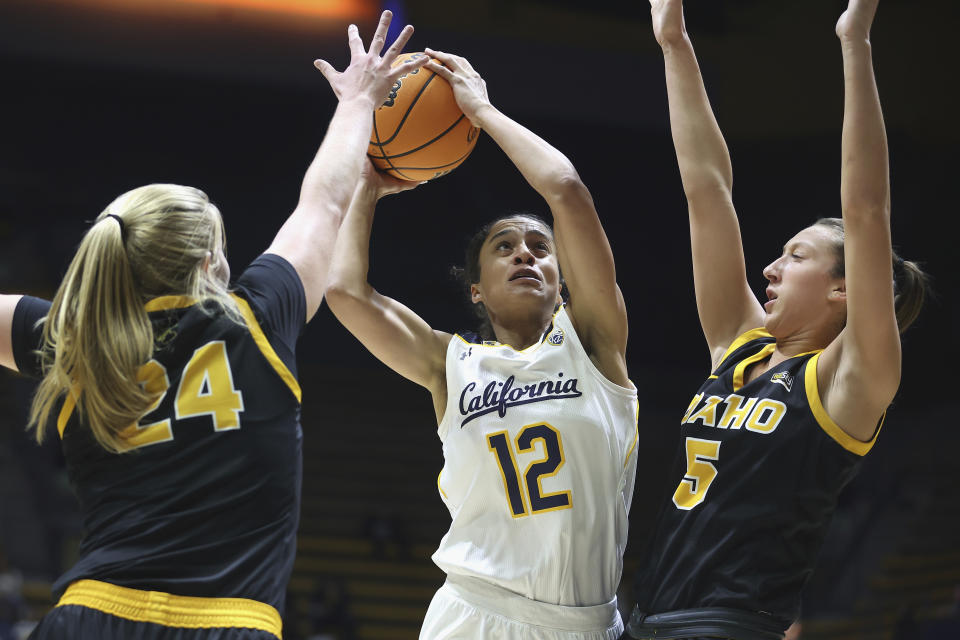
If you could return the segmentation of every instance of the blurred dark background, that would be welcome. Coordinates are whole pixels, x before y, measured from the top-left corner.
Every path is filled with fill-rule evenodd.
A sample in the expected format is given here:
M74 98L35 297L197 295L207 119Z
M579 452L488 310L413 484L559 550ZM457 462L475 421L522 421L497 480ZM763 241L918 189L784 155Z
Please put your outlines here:
M224 214L234 274L263 250L297 201L300 179L322 138L336 100L311 60L322 56L341 70L349 60L344 27L356 21L366 42L382 6L418 28L407 50L429 47L464 54L485 77L493 103L568 154L590 187L612 244L630 317L629 368L641 394L640 464L621 599L629 607L633 568L661 499L676 483L665 475L677 443L679 418L710 365L694 305L685 205L669 132L662 58L652 35L647 2L591 1L396 2L208 0L1 0L0 10L0 292L51 296L88 222L120 192L149 182L175 182L203 188ZM878 443L845 493L804 603L802 638L955 638L960 579L960 500L956 495L960 441L952 372L957 361L957 201L956 2L882 0L873 32L874 61L890 139L894 244L904 257L923 262L938 292L904 340L903 381ZM298 349L304 399L305 467L303 522L285 629L286 638L412 638L442 574L428 559L450 521L434 487L443 462L428 393L383 368L323 308L307 329ZM843 89L840 50L832 29L846 3L839 0L788 3L754 0L689 0L685 12L713 104L731 151L748 268L758 294L766 286L761 271L791 235L820 216L839 215L839 160ZM493 142L482 136L473 155L451 175L381 203L373 236L371 283L410 306L437 328L460 330L473 326L466 299L448 275L475 227L506 210L548 211ZM23 432L32 385L14 374L0 374L0 633L22 633L49 604L49 584L74 554L80 527L55 443L37 448Z

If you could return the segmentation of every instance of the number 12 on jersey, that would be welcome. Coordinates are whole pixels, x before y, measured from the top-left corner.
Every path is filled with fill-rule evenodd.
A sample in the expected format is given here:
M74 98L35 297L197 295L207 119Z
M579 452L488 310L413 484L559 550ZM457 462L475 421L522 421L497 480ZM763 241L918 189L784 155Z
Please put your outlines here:
M487 435L488 447L495 455L503 481L507 499L512 517L517 518L540 512L571 508L572 504L570 491L563 491L547 494L543 494L542 479L556 475L565 462L560 433L553 427L545 422L524 426L516 436L516 452L534 451L537 441L542 442L545 457L530 463L521 475L518 470L515 451L510 441L506 430Z

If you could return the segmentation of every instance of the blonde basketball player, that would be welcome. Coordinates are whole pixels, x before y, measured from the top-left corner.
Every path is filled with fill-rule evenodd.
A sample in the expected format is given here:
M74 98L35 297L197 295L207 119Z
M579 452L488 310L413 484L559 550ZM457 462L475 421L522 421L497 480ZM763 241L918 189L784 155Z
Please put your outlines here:
M434 640L446 638L576 640L615 640L624 631L614 596L620 580L636 463L637 396L626 369L627 316L615 275L614 260L591 197L568 158L491 105L484 81L464 58L428 50L447 67L431 62L426 66L451 82L460 107L473 124L488 132L550 208L555 228L532 216L511 216L489 223L470 244L465 272L471 299L485 317L487 335L455 335L434 329L407 307L375 291L367 281L370 232L377 198L415 185L394 180L367 168L337 240L326 298L336 316L378 359L431 392L446 461L437 485L453 521L432 559L448 574L427 612L419 637ZM561 301L561 270L569 291L569 302Z

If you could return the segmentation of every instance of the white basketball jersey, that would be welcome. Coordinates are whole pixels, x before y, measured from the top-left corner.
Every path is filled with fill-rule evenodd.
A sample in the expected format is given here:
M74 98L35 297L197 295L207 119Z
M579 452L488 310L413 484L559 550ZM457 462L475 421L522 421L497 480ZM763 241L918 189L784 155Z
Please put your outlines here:
M569 606L587 606L611 602L620 583L636 469L637 417L637 390L623 388L607 380L592 363L579 340L565 309L561 306L545 339L521 352L500 343L470 343L458 335L451 340L446 356L447 408L438 430L446 460L437 485L453 520L432 559L444 572L482 578L513 592L538 601Z

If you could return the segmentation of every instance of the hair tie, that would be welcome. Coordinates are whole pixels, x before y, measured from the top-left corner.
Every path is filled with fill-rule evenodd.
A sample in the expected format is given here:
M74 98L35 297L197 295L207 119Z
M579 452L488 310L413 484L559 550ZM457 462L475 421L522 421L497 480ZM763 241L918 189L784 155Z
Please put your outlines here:
M126 229L125 224L121 217L117 215L113 214L107 214L105 217L111 218L117 221L120 227L122 239L125 241L126 239Z
M903 270L904 266L904 259L894 253L893 264L894 270Z

